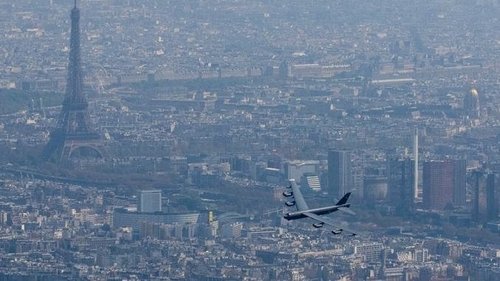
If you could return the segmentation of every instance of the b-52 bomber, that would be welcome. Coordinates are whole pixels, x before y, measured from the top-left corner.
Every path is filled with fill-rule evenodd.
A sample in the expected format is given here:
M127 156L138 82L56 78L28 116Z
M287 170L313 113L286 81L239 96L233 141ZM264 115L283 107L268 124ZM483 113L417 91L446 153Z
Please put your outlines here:
M317 222L312 224L314 228L322 228L325 224L334 228L331 232L336 235L344 233L348 234L351 236L356 236L356 233L343 227L337 227L333 221L323 216L337 211L341 211L349 214L356 215L353 211L349 210L350 204L347 202L351 193L347 193L334 205L323 207L310 209L304 199L299 187L297 185L293 179L292 179L289 186L286 191L283 192L283 196L287 197L291 197L292 201L284 202L287 207L296 206L297 211L285 213L284 218L287 220L294 220L306 218L311 218Z

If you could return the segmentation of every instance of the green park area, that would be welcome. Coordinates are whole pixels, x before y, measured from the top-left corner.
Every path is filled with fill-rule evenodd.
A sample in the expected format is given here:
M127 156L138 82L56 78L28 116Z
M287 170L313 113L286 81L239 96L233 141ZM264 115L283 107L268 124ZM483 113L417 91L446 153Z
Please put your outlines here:
M28 110L34 108L39 110L42 104L44 107L61 105L63 97L63 93L47 92L36 92L26 91L11 89L6 90L4 89L0 89L0 114L9 114L17 112L23 110Z

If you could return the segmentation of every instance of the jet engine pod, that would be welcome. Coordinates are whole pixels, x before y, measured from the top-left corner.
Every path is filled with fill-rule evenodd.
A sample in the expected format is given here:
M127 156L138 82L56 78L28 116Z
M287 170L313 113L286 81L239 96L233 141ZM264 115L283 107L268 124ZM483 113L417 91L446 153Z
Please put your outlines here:
M293 194L293 192L289 191L285 191L281 194L286 197L291 197Z
M320 228L324 226L324 223L322 222L318 222L320 223L315 223L314 222L313 227L318 228Z
M341 234L343 230L344 229L339 229L336 231L337 230L332 230L332 233L335 235Z
M295 205L295 201L287 201L286 203L285 201L285 205L289 207L290 207Z

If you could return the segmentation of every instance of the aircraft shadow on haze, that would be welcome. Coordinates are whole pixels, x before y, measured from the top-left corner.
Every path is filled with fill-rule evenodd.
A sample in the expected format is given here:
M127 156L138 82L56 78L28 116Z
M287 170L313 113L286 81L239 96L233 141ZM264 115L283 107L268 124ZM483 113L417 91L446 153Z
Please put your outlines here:
M292 198L292 201L286 201L285 205L289 207L296 206L296 211L286 213L283 217L287 220L294 220L306 218L311 218L317 222L312 225L316 228L322 228L325 224L333 228L332 233L336 235L345 233L351 236L356 236L356 233L343 227L336 226L334 222L328 218L323 216L337 211L341 211L352 215L356 215L353 211L349 210L350 204L347 202L351 193L351 192L346 193L335 205L311 209L307 205L299 188L293 179L292 179L289 186L286 191L283 192L283 196Z

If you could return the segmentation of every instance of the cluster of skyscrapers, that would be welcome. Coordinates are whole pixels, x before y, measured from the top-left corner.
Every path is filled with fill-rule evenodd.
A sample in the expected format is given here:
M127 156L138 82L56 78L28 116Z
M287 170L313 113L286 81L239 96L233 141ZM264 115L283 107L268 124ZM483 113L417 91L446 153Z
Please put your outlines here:
M400 212L409 214L417 209L432 210L438 211L470 208L474 216L477 220L495 219L497 215L498 199L495 190L496 175L489 170L468 170L466 160L460 159L425 160L419 163L412 158L401 159L387 159L385 169L377 175L365 175L362 186L363 190L353 193L366 198L367 202L384 202L397 207ZM352 152L348 150L329 150L328 155L328 176L327 193L338 198L347 192L352 191L356 175L353 172L351 156Z

